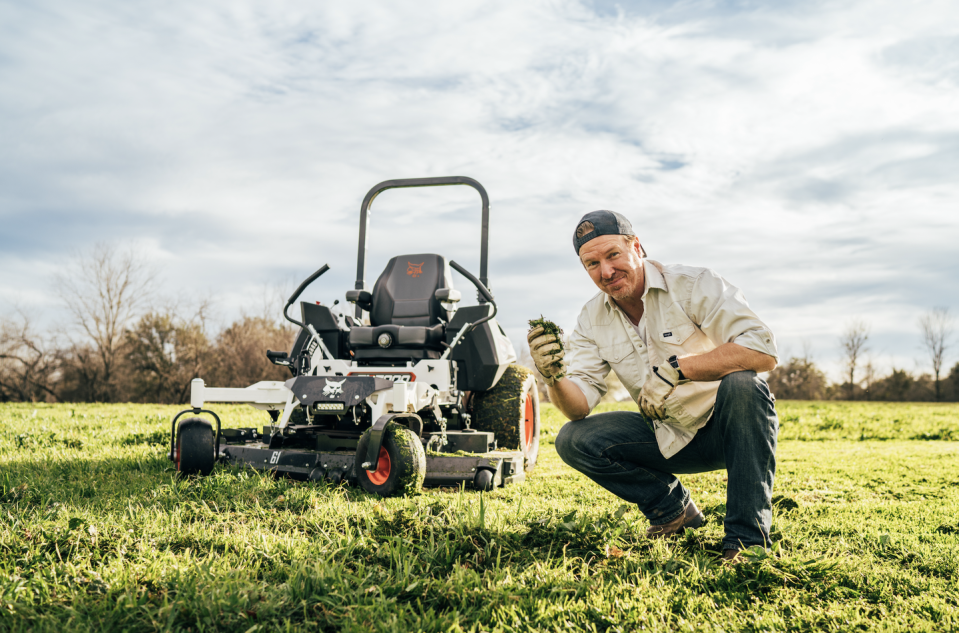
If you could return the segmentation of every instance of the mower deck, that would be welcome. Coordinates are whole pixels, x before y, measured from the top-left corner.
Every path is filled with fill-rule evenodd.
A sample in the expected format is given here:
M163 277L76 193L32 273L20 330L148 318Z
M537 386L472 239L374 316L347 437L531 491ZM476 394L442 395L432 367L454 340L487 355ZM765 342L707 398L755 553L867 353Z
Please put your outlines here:
M345 451L328 452L298 448L271 448L269 443L253 440L240 444L225 444L220 446L219 459L222 463L246 466L297 479L315 481L327 479L336 484L344 480L354 485L356 479L355 464L355 452ZM474 481L479 470L487 470L493 474L492 485L496 487L523 482L525 478L523 453L519 451L504 451L500 450L479 454L448 454L431 452L426 455L427 467L425 485L431 487L458 486L465 481Z

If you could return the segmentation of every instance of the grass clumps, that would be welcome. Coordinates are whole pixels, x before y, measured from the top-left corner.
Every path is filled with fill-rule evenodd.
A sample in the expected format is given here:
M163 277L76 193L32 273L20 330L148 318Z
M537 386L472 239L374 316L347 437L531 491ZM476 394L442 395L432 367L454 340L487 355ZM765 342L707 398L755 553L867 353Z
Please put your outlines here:
M537 328L542 328L543 332L533 340L540 340L543 336L553 335L553 342L537 345L537 350L543 349L542 353L554 357L554 362L550 363L551 367L556 368L549 372L550 376L543 375L547 378L548 384L552 384L552 381L558 380L565 375L562 359L564 353L565 347L563 339L563 330L553 322L546 319L541 316L539 319L533 319L529 321L530 333ZM530 343L532 353L532 339ZM543 370L541 367L540 371L542 374Z
M540 318L529 320L530 330L535 329L537 327L542 327L545 334L554 334L562 346L562 338L563 330L553 322L542 317L542 314Z
M499 447L513 450L522 449L520 437L525 411L525 399L529 390L536 387L527 384L527 379L532 373L529 369L517 364L511 364L494 387L488 391L475 393L473 397L473 427L478 431L493 431Z

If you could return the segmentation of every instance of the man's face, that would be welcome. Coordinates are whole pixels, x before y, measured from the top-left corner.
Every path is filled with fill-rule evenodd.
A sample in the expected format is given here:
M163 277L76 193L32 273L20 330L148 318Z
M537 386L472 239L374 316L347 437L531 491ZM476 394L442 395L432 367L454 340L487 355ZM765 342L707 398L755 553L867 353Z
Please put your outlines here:
M645 285L645 276L638 238L630 237L628 242L624 236L614 235L595 237L580 248L580 259L596 286L615 300L628 299L634 296L641 296Z

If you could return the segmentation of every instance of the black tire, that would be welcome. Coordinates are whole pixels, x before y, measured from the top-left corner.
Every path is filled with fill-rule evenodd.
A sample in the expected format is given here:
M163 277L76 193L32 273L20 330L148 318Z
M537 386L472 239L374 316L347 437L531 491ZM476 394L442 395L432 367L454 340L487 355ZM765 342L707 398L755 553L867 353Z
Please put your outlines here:
M513 450L521 450L524 456L526 473L532 471L538 458L540 429L540 411L538 391L534 375L528 368L513 364L509 366L497 384L490 390L483 392L474 392L472 398L472 427L479 431L490 431L494 432L498 447Z
M180 421L178 424L174 463L176 470L180 476L196 475L207 476L212 472L215 459L215 449L213 428L210 422L198 417L193 417Z
M385 428L377 471L371 473L362 468L361 464L367 462L367 451L370 441L371 431L367 430L361 437L358 443L355 461L355 468L360 486L367 491L384 497L418 493L424 484L426 471L426 458L423 446L417 435L407 428L395 423L389 423Z
M484 468L478 469L474 478L474 489L482 491L491 491L495 488L494 477L494 471Z

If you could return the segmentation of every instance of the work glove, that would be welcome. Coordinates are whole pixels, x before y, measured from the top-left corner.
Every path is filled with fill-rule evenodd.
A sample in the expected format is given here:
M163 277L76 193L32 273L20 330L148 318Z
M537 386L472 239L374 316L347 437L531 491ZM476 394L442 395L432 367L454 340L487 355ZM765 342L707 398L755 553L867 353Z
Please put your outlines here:
M565 369L563 363L564 354L563 345L556 334L545 334L542 326L537 326L528 332L528 341L531 355L537 369L543 377L547 385L551 386L565 376Z
M661 420L666 419L665 401L680 382L678 370L667 363L661 366L654 366L652 374L643 385L638 402L640 410L648 419Z

